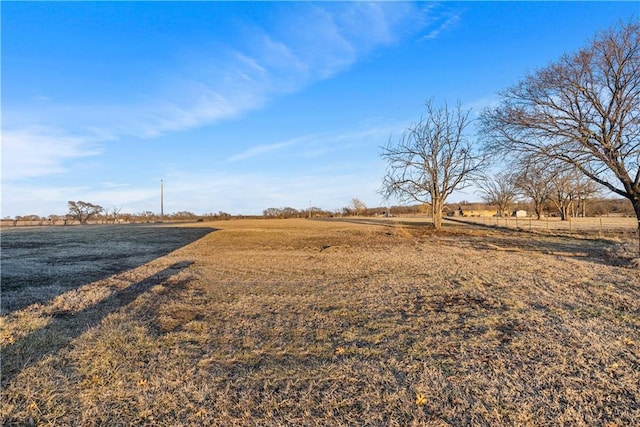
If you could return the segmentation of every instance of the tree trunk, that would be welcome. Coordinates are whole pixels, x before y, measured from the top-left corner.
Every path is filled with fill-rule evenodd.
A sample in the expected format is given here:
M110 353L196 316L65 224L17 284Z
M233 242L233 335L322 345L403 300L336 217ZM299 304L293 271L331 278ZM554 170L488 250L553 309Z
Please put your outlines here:
M560 206L560 211L561 221L566 221L567 219L567 206L563 205Z
M632 200L632 202L638 223L638 255L640 258L640 197L636 197L636 199Z
M442 216L443 202L440 200L433 200L432 203L432 218L435 231L436 230L440 230L442 226Z
M537 202L536 200L532 200L533 204L534 212L536 216L537 220L540 220L542 215L542 204Z
M542 208L538 205L537 204L534 210L535 210L535 214L537 218L537 220L540 220L542 215Z

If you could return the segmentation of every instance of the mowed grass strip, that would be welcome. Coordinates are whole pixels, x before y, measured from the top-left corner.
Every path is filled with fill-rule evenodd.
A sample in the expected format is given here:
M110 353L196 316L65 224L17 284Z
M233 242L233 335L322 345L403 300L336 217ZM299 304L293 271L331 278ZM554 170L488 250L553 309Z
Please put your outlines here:
M1 413L5 425L573 425L606 426L640 425L640 278L637 270L609 261L617 246L602 240L579 240L587 257L558 256L564 251L496 251L487 241L524 248L566 246L567 241L526 234L470 231L456 226L436 235L426 228L302 220L255 220L211 223L220 230L136 270L136 276L153 275L171 265L182 265L172 274L158 277L132 300L100 308L100 318L89 327L73 323L73 317L57 318L45 307L28 307L3 319L3 329L17 335L3 334L3 365L16 374L3 380ZM65 346L29 341L34 334L20 334L21 321L29 331L58 322L53 331L73 337ZM91 287L105 288L108 278L83 290L93 303ZM75 292L68 295L77 307L82 296ZM20 348L35 352L26 358L18 355ZM64 293L54 303L63 305Z

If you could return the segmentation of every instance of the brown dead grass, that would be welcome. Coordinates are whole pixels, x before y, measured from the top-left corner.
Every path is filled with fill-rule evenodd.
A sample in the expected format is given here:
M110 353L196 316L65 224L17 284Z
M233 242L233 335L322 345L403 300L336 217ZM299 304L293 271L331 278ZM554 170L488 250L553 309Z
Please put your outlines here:
M146 265L62 295L48 305L33 305L2 318L2 421L6 425L583 425L587 426L640 425L640 279L637 269L629 268L618 256L617 244L608 241L453 228L435 235L425 227L360 224L298 220L232 221L210 224L221 230Z

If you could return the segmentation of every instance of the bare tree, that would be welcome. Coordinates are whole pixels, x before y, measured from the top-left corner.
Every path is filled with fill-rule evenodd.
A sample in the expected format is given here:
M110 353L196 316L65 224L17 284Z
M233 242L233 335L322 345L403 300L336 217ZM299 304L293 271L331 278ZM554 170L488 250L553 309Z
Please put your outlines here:
M329 216L329 213L324 211L320 208L315 206L313 206L308 209L309 214L309 218L325 216Z
M285 218L296 218L300 217L300 213L297 209L290 207L285 207L283 208L282 209L282 217ZM304 214L301 215L304 216Z
M557 166L549 176L549 188L550 190L548 200L553 203L560 213L561 220L566 220L571 216L576 217L576 208L582 208L583 216L585 213L585 201L599 193L596 184L574 168L563 167Z
M530 157L526 157L517 164L515 175L516 179L515 183L520 193L529 199L533 206L534 212L538 220L541 218L543 209L545 204L550 198L552 190L552 180L556 172L556 168L543 161Z
M141 220L139 221L149 223L158 219L158 217L154 212L146 210L136 215Z
M571 209L577 195L576 188L576 184L577 174L575 170L568 170L559 170L555 173L550 182L551 187L551 191L549 199L555 206L558 210L560 214L560 218L564 221L568 219L570 209Z
M512 173L505 172L490 176L484 176L483 179L477 181L477 184L483 197L483 201L488 204L497 206L497 216L503 216L504 212L508 212L511 206L515 203L518 193L518 189L516 185L516 178Z
M188 211L179 211L168 215L169 218L173 220L182 221L195 221L198 217L195 213Z
M104 210L104 218L107 223L110 222L114 224L118 222L118 216L122 208L113 206L112 208L108 208Z
M90 218L97 216L104 210L101 206L86 202L82 201L69 201L68 204L69 211L68 215L82 224L86 224Z
M60 216L55 214L52 214L48 216L48 218L49 222L53 225L55 225L57 221L58 221L62 218Z
M597 35L589 45L574 54L562 56L558 61L528 76L518 84L501 93L501 101L497 108L485 111L482 116L482 128L490 148L512 153L530 154L571 165L595 182L632 202L637 217L640 234L640 21L634 18Z
M281 209L277 208L268 208L264 210L263 211L263 216L267 218L275 218L279 217L280 213L281 213Z
M365 212L367 208L366 204L360 200L356 198L355 198L351 200L350 206L353 210L354 211L356 216L358 216Z
M430 100L426 104L426 117L422 117L418 123L408 127L397 143L390 140L380 155L388 162L388 171L384 178L381 192L387 199L393 196L402 201L427 203L431 206L434 228L440 230L442 223L442 213L446 199L455 191L467 187L470 179L479 171L483 164L481 156L476 153L465 132L470 122L469 115L470 111L463 111L459 102L453 111L446 104L439 108L434 107Z
M263 210L263 216L266 217L286 219L287 218L294 218L304 216L304 214L293 208L289 207L285 207L281 208L270 208Z
M600 192L601 187L587 177L580 173L576 173L574 180L574 203L571 207L570 214L574 217L579 216L577 215L586 216L586 203L591 199L597 197Z

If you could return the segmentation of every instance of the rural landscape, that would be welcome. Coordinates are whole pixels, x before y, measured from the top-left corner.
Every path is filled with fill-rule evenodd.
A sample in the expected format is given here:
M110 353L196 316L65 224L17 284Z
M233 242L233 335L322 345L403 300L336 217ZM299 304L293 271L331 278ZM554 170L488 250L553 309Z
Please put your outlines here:
M284 2L110 3L25 5L11 2L3 18L3 76L8 62L7 125L3 124L3 190L0 248L0 425L9 426L581 426L616 427L640 425L640 20L626 4L606 4L617 15L593 14L593 4L534 3ZM422 115L411 124L392 117L406 100L426 87L440 94L426 99ZM422 61L414 52L442 59L447 66L424 68L439 84L416 87L404 84L425 80ZM451 93L482 88L471 101L451 101ZM599 27L578 49L573 34ZM51 69L57 80L31 70ZM476 76L456 74L472 67ZM387 89L391 74L398 87ZM483 59L465 63L480 51Z

